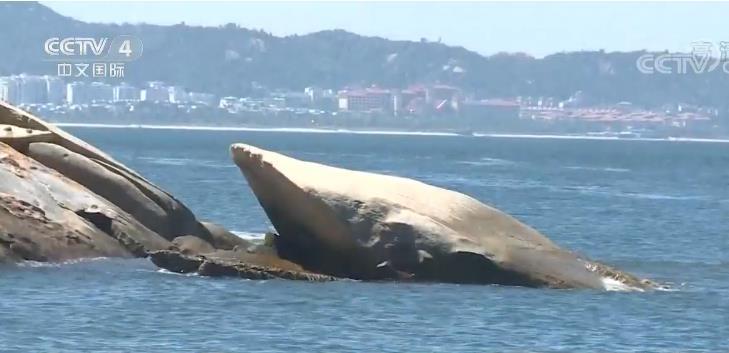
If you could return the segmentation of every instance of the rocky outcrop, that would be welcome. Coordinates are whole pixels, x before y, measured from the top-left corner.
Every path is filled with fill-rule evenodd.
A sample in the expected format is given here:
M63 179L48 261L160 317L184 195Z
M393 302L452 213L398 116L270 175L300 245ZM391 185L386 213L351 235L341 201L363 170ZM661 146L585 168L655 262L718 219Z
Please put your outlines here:
M107 256L144 256L146 250L164 249L172 246L168 241L146 227L115 205L61 174L18 152L4 143L0 143L0 248L5 248L2 252L6 262L13 260L62 261L77 258Z
M250 242L232 233L223 227L219 225L209 222L200 222L205 230L205 234L204 238L216 249L228 250L232 250L237 247L240 248L247 248L252 245Z
M0 123L4 133L0 133L0 142L6 143L21 153L30 154L30 146L34 144L32 153L51 168L58 168L69 173L68 178L91 187L93 192L105 193L111 202L130 210L132 205L138 205L146 200L140 198L140 193L153 202L144 207L152 210L156 215L148 217L152 219L161 217L158 208L164 212L165 220L144 220L151 228L158 229L169 241L177 236L187 234L209 238L210 234L187 207L171 195L103 152L59 128L4 102L0 102ZM103 173L97 166L107 169L110 173ZM96 182L113 189L108 191ZM130 195L124 195L119 189L125 190ZM162 224L152 224L156 221Z
M171 241L175 239L187 239L186 244L198 239L198 244L209 244L215 249L232 249L238 246L247 246L247 242L213 224L199 222L188 208L169 194L130 169L94 147L60 129L6 103L0 101L0 263L26 260L45 261L59 261L87 257L145 257L147 252L177 247Z
M16 108L0 102L0 263L28 260L57 262L85 257L143 257L151 253L153 262L162 268L181 273L194 272L208 276L230 276L253 279L288 279L312 281L329 281L335 278L305 271L301 266L278 257L276 251L269 246L252 244L214 223L200 222L186 206L169 194L104 153L58 128Z
M165 211L158 205L141 192L134 184L122 176L111 171L83 155L70 151L63 147L49 143L30 143L28 149L28 156L82 185L91 191L111 202L134 217L151 230L165 237L175 235L170 232L170 225Z
M307 271L364 280L397 279L529 286L534 287L579 288L605 288L607 282L616 282L627 287L639 289L652 287L651 283L562 249L537 231L502 212L463 194L405 178L348 170L299 160L244 144L235 144L231 149L233 158L280 236L275 237L275 245L278 255L302 266Z
M298 280L318 282L333 281L338 279L334 277L305 271L293 264L287 264L281 267L274 266L270 263L260 263L253 258L228 254L211 253L198 255L185 254L177 251L162 250L149 253L151 260L158 266L172 272L179 273L196 273L203 276L218 277L233 277L256 280L279 279ZM276 262L285 263L277 259L270 259Z

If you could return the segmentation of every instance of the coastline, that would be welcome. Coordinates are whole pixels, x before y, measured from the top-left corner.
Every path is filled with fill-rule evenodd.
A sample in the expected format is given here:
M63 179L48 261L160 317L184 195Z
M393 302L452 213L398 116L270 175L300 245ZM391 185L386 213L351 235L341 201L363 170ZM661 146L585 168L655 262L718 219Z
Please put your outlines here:
M647 138L639 137L623 138L611 136L575 135L544 134L496 133L475 133L468 135L445 131L416 131L394 130L375 130L312 128L259 127L233 126L174 125L155 125L121 124L73 123L52 123L58 127L87 128L126 129L171 130L214 131L244 131L267 132L310 133L381 135L426 136L472 137L530 139L562 139L585 140L632 141L677 142L724 143L729 143L729 139L711 138L670 137L666 138Z

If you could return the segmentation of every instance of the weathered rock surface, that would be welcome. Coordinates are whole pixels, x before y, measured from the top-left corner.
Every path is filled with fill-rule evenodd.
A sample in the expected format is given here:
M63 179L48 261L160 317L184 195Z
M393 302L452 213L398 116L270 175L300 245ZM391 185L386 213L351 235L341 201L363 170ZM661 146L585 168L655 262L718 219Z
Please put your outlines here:
M245 249L253 245L248 241L232 233L223 227L219 225L209 222L200 222L202 226L208 234L204 237L215 249L232 250L237 247Z
M463 194L429 185L410 179L342 169L299 160L244 144L235 144L231 149L233 157L278 233L275 243L278 254L310 271L334 276L368 280L408 278L412 280L555 287L562 288L606 288L606 279L628 287L642 288L651 287L651 283L595 262L560 248L543 235L508 215Z
M172 245L168 241L145 227L135 219L113 204L59 173L18 152L4 143L0 143L0 248L4 248L0 254L6 262L14 260L57 261L86 257L113 256L144 256L146 250L165 249Z
M85 181L102 179L109 185L121 186L118 178L110 179L109 174L100 174L99 169L92 165L80 164L79 160L83 157L110 171L111 173L126 179L125 186L133 185L135 189L127 188L127 193L142 194L152 201L155 205L149 204L147 208L161 208L166 215L166 223L161 225L152 225L148 219L143 220L153 228L161 229L164 237L170 240L179 235L194 235L204 237L210 237L209 233L188 208L171 195L133 171L96 148L57 127L4 102L0 102L0 124L4 133L0 133L0 140L22 153L27 153L31 144L39 142L46 143L37 145L34 153L39 157L43 157L45 162L60 168L68 168L73 173L72 179ZM64 148L63 154L58 148L49 148L48 143ZM139 203L139 195L129 197ZM127 202L131 200L110 200L111 202ZM105 188L96 186L94 192L100 191ZM122 197L120 193L115 192L116 197ZM59 156L65 160L58 160ZM125 208L130 206L125 204Z
M194 236L186 235L188 236L181 236L173 239L172 243L175 248L184 254L199 254L212 252L216 250L211 244L204 240L198 237Z
M337 280L337 278L330 276L308 272L293 264L287 264L279 259L257 260L253 257L242 255L212 253L197 255L184 254L178 251L162 250L150 252L150 259L158 266L172 272L181 273L196 273L203 276L220 277L234 277L259 280L272 279L284 279L320 282ZM283 267L276 267L270 261L283 264Z
M169 230L170 226L165 211L145 195L127 179L117 174L112 172L83 155L70 151L58 145L47 143L30 143L28 149L28 156L48 167L54 169L65 176L75 181L129 213L148 228L163 236L168 237L172 236Z
M97 149L60 129L6 103L0 101L0 263L26 260L47 261L59 261L87 257L102 257L146 256L147 252L175 247L171 240L187 235L186 245L196 241L198 246L209 243L212 249L232 249L238 246L247 246L247 242L217 225L199 222L188 208L166 192ZM194 251L212 251L203 247Z

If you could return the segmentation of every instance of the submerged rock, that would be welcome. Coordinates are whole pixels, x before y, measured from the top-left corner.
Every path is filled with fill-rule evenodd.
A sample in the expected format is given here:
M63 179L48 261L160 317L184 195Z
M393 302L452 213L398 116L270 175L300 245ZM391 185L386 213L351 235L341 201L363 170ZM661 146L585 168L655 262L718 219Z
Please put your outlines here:
M185 254L177 251L163 250L150 252L150 258L157 266L176 273L196 273L203 276L218 277L234 277L257 280L278 279L298 280L320 282L337 280L337 278L330 276L308 272L301 269L294 265L293 268L279 267L274 266L270 263L262 263L252 258L239 257L226 254L213 253L198 255Z
M412 280L567 288L605 288L606 277L634 288L651 287L650 283L562 249L537 231L506 214L466 195L405 178L349 170L299 160L244 144L234 144L231 149L233 158L280 236L276 237L275 243L278 254L310 271L340 277L369 280L408 278Z

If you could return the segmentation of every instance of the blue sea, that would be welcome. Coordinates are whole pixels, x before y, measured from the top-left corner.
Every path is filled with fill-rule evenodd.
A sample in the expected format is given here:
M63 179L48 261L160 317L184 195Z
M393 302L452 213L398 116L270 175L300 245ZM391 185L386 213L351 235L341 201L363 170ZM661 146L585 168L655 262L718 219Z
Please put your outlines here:
M621 292L440 284L370 283L353 282L309 283L278 280L262 281L208 278L162 272L146 260L93 259L63 264L28 263L0 269L0 352L539 352L646 352L729 351L729 143L457 136L430 134L365 134L292 131L220 131L206 130L72 127L67 130L101 148L180 198L201 218L218 222L242 236L255 238L272 228L227 152L230 143L243 142L305 159L353 169L404 176L463 192L506 211L533 226L564 247L671 286L669 291Z

